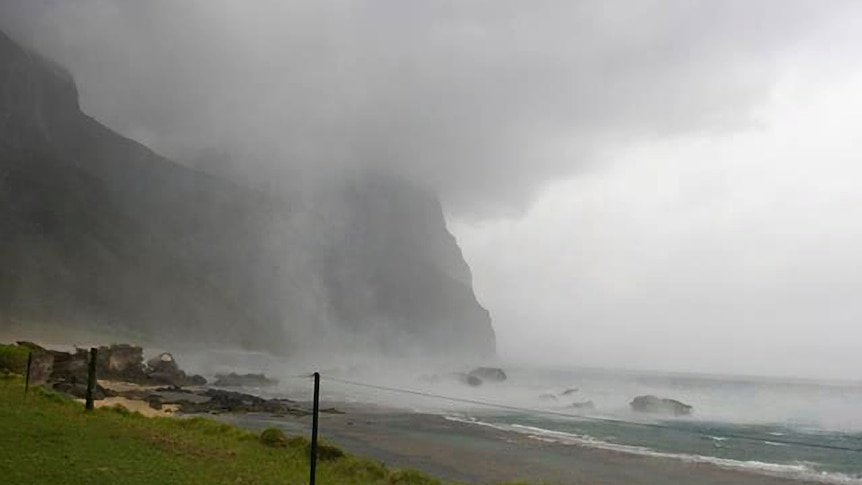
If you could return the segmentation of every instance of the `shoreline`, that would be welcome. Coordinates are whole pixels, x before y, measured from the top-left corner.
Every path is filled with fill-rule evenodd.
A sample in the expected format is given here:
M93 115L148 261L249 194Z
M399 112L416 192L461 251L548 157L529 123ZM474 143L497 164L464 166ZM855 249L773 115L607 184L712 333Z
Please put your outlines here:
M442 479L468 483L488 483L518 481L615 485L654 485L662 483L684 485L814 485L822 482L721 467L714 464L693 462L541 440L519 433L449 420L442 416L344 403L327 402L326 406L334 406L346 413L336 415L320 414L320 437L351 453L381 461L388 466L418 469ZM215 415L214 419L248 429L260 429L272 426L279 427L292 434L309 434L311 418L280 417L255 414L235 415Z

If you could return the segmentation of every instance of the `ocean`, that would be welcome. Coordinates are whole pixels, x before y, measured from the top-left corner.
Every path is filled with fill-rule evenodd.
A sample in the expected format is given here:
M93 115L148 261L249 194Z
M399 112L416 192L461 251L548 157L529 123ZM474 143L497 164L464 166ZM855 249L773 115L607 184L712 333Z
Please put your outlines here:
M539 441L710 464L725 468L833 484L862 484L862 383L625 371L576 368L506 368L507 381L470 387L448 373L418 372L399 366L368 368L355 366L322 370L322 400L370 404L442 416L449 420L516 433ZM644 394L679 400L695 408L691 416L673 417L635 413L630 408L631 399ZM278 371L283 367L269 363L267 373L283 378L279 388L266 391L271 396L288 396L296 400L312 394L309 379ZM592 402L592 409L577 408L572 404Z
M323 380L331 398L409 408L416 412L439 413L452 420L519 433L539 440L710 464L722 467L833 484L862 484L862 384L779 379L626 372L586 369L511 369L504 383L487 383L475 388L453 383L428 382L422 378L409 385L396 379L378 380L366 376L359 382L413 391L428 395L410 394ZM649 394L679 400L694 407L693 415L684 417L663 417L632 412L628 403L636 396ZM593 403L592 410L576 409L571 405L589 401ZM445 396L452 399L435 398L430 395Z

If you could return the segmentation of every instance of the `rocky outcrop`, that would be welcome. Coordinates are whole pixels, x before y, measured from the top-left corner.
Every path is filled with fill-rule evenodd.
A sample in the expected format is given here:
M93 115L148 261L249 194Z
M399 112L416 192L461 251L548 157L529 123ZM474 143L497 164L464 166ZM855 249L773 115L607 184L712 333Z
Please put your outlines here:
M135 346L124 344L118 345L102 346L97 349L97 373L101 379L116 380L122 380L132 382L141 382L145 381L147 377L144 366L143 347Z
M302 416L310 414L308 410L298 406L290 400L280 399L266 399L253 395L215 389L209 389L197 395L207 397L207 400L186 400L182 399L169 402L180 405L180 410L185 413L235 413L256 412L274 414L288 414Z
M314 195L264 193L177 164L118 134L81 112L75 82L67 70L0 35L0 266L0 314L32 321L60 321L70 326L98 324L130 331L167 346L180 341L197 345L235 346L284 354L332 344L385 353L423 352L433 355L493 356L496 347L489 313L475 300L469 268L447 227L437 196L398 178L374 172L345 175L343 180L307 190Z
M96 368L96 378L101 381L111 381L131 383L140 385L199 386L207 384L202 376L189 376L179 367L171 354L165 353L143 364L143 348L122 344L97 347ZM42 384L75 397L83 397L86 389L90 354L88 350L76 348L73 352L67 352L45 349L32 343L30 347L33 356L30 378L31 384L38 385ZM97 400L113 394L98 384L94 395Z
M589 400L590 401L576 402L571 404L571 407L579 411L591 411L595 409L595 405L593 401Z
M693 407L676 400L658 397L651 395L637 396L630 404L631 409L636 412L644 413L659 414L675 416L683 416L690 415L693 411Z
M268 378L262 374L242 374L230 373L228 374L217 374L216 379L213 385L217 387L270 387L278 384L277 380Z
M480 379L484 382L502 382L507 379L507 375L502 369L494 367L477 367L468 372L468 375Z
M466 373L458 373L454 375L458 380L460 382L464 384L468 385L472 387L476 387L480 386L484 383L480 378L470 374Z

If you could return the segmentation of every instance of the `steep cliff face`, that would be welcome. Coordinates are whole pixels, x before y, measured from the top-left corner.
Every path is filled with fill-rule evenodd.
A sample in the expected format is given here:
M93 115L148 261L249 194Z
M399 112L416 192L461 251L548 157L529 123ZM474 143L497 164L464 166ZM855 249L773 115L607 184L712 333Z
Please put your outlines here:
M494 353L494 338L487 312L475 301L468 268L453 237L449 233L437 198L405 182L377 173L364 173L310 192L312 197L275 197L173 163L140 144L116 134L80 111L74 79L62 68L22 48L0 33L0 318L17 318L109 325L163 340L176 339L290 353L324 342L348 338L371 350L396 353L408 350L432 354L443 351L486 356Z

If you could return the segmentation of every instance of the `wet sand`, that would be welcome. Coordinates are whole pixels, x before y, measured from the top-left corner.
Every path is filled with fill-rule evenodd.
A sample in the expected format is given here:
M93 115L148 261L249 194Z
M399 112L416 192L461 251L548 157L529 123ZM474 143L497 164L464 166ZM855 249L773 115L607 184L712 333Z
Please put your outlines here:
M524 435L469 424L450 421L440 416L334 404L338 409L347 409L345 414L333 415L321 414L319 436L353 453L379 460L394 468L416 468L443 479L469 483L490 483L515 480L544 481L563 484L602 485L798 485L815 483L721 468L715 465L690 463L679 460L641 456L626 453L540 441ZM248 428L280 427L291 433L310 433L310 418L277 417L256 415L221 415L219 419Z

